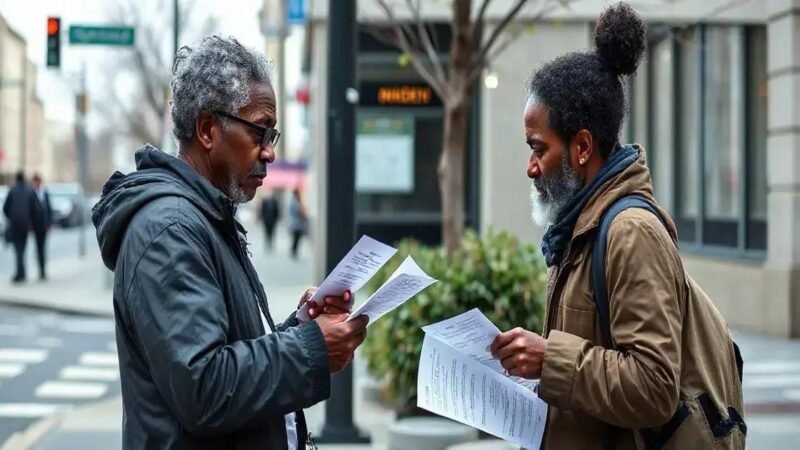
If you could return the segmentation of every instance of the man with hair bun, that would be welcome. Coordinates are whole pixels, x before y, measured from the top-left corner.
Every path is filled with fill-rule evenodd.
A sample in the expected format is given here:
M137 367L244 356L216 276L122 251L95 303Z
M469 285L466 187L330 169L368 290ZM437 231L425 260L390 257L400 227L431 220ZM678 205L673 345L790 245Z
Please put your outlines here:
M597 22L594 51L569 53L550 61L532 75L524 118L524 136L531 151L526 172L531 180L532 221L547 228L541 246L548 269L548 304L543 335L519 327L498 335L490 349L510 375L540 380L538 394L550 406L543 449L744 449L746 431L741 384L742 360L723 318L710 300L685 271L677 247L677 231L671 218L656 202L644 150L638 145L620 145L619 135L626 108L622 77L634 74L646 48L646 29L639 15L628 5L620 2L606 9Z
M249 258L245 231L235 218L236 206L252 200L274 158L278 140L276 102L267 60L231 38L210 35L193 48L183 47L177 53L171 84L173 133L178 142L178 158L147 145L136 152L137 171L127 175L115 173L105 186L92 217L104 262L115 274L113 295L123 403L123 448L127 450L154 449L165 450L204 449L267 450L304 449L310 441L302 411L330 396L330 374L344 369L367 333L365 316L347 322L351 294L326 298L322 307L315 304L309 311L312 320L301 322L293 313L282 325L273 323L267 298ZM303 305L314 290L309 288L300 300Z

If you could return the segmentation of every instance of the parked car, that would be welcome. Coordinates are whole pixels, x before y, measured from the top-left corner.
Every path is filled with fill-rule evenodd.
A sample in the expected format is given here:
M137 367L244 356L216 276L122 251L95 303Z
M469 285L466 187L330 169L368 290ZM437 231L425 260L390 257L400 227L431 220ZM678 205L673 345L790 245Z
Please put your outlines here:
M53 220L56 225L66 228L78 226L82 223L87 223L87 219L89 211L83 197L83 192L79 184L75 183L57 183L47 185L46 188L49 194L54 216Z

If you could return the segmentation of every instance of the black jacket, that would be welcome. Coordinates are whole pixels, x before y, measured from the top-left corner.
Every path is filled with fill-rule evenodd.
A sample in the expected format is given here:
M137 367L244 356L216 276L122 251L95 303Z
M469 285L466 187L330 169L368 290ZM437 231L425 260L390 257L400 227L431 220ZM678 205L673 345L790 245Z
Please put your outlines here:
M53 223L53 213L50 201L49 194L45 188L42 199L39 199L38 193L34 190L37 202L37 207L35 217L34 215L32 226L35 233L44 233Z
M13 240L26 238L31 229L33 222L38 210L38 199L35 192L30 185L24 182L18 182L8 192L3 208L3 213L8 219L8 224L10 232L10 236Z
M115 272L113 295L124 409L123 449L286 449L285 415L327 399L330 391L328 357L321 331L315 321L299 326L295 318L275 327L269 314L266 296L246 253L245 230L234 220L234 204L187 164L148 145L136 153L137 171L126 176L116 172L103 188L103 196L92 212L104 263ZM302 412L297 412L298 437L304 444L307 431ZM273 333L265 337L258 305L264 310Z

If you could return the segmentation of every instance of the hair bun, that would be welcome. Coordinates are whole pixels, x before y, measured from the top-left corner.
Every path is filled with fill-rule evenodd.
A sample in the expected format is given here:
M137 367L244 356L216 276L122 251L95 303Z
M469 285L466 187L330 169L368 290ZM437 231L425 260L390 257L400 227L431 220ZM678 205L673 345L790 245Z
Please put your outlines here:
M598 20L595 32L595 39L596 51L600 58L612 72L618 75L629 75L635 72L647 45L645 39L646 33L645 26L641 18L632 7L625 3L621 2L607 8L601 15Z

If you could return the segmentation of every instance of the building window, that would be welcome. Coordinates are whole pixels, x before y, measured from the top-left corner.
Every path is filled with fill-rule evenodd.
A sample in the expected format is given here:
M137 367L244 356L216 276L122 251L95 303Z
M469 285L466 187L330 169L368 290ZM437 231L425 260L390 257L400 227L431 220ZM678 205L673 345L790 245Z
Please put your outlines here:
M767 194L768 190L767 179L767 109L768 102L767 53L767 33L765 27L752 27L747 29L746 77L747 81L747 144L746 148L747 218L746 248L766 250Z
M654 172L652 176L656 198L662 205L666 207L671 215L675 215L672 175L674 170L674 164L673 151L675 139L675 131L673 110L674 106L673 40L667 37L651 44L650 53L653 86L650 90L654 97L650 105L652 117L653 132L651 147L648 151L648 157L650 168Z
M762 26L734 26L700 25L669 30L662 27L652 32L646 69L634 82L636 86L629 126L637 139L650 144L648 154L657 199L672 213L683 248L697 247L762 252L766 247L767 213L766 147L767 143L767 116L766 29ZM645 80L646 88L638 86Z
M704 217L703 244L731 247L737 247L739 221L743 207L741 196L744 181L741 172L744 161L744 143L741 133L743 129L744 85L742 27L714 26L703 29L703 101L702 110L704 127L702 131L703 147Z
M679 67L677 108L679 112L679 135L676 156L678 160L677 193L676 221L681 240L692 241L697 240L696 225L699 214L699 199L697 194L700 190L699 164L700 160L700 143L698 137L700 129L699 98L700 48L700 33L696 28L676 31L675 36L679 57L677 62Z

